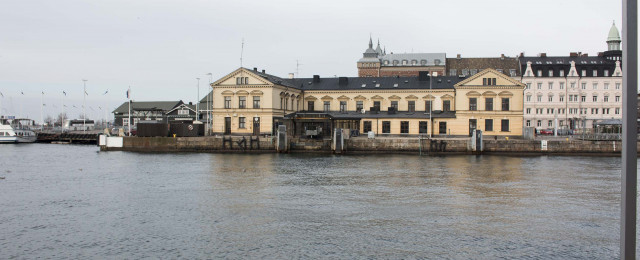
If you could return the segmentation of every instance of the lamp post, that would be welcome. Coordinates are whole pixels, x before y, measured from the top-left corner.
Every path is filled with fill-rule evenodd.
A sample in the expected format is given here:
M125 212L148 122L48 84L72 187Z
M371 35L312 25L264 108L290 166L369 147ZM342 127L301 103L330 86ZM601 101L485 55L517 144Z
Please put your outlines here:
M432 135L433 128L432 113L432 104L433 100L429 97L429 121L430 127L429 125L428 128L429 139L431 139ZM429 77L429 95L432 96L432 82L433 72L426 75L430 76Z
M196 107L196 120L194 121L198 121L199 117L199 84L200 78L196 78L197 80L197 90Z
M207 114L209 125L209 130L206 132L210 135L211 135L213 123L212 122L212 107L211 105L213 101L212 98L212 97L208 92L207 97ZM207 90L211 87L212 81L212 73L205 74L209 76L209 88L207 88Z
M86 82L89 80L83 79L82 78L83 84L83 132L86 132L86 96Z

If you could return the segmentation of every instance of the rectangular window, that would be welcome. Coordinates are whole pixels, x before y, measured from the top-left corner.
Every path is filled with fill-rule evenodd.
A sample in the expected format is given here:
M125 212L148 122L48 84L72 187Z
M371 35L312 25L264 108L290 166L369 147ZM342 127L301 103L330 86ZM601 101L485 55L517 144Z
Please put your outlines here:
M559 76L563 77L564 75L564 70L560 70L559 72Z
M609 71L608 70L604 70L604 76L607 77L609 76Z
M409 121L401 121L401 130L400 128L401 134L408 134L409 132Z
M586 88L587 83L582 83L581 86L584 91Z
M408 111L411 112L415 112L415 101L408 101Z
M531 101L531 95L527 95L526 97L526 101L529 102Z
M542 83L538 83L537 85L537 89L540 90L542 89Z
M493 111L493 98L485 98L485 110L488 111Z
M246 96L240 96L239 99L239 108L242 109L246 108Z
M439 134L447 134L447 129L446 122L439 122Z
M559 100L560 102L564 102L564 96L559 96Z
M548 89L551 90L553 89L553 82L549 82L548 85Z
M608 96L604 96L604 102L608 102L609 100Z
M398 111L398 101L391 101L391 107L392 107L396 110L394 111Z
M615 96L615 102L620 102L620 96Z
M526 126L529 127L531 126L531 121L530 120L526 120Z
M537 97L537 101L540 102L542 101L542 95L538 95Z
M593 102L597 102L597 96L592 96L592 100Z
M245 122L246 118L244 117L239 117L239 128L245 128L245 124L246 120Z
M469 110L472 111L476 111L477 109L477 98L469 98Z
M425 101L425 112L431 112L432 110L432 105L431 101Z
M501 122L501 131L504 132L508 132L509 130L509 120L507 119L502 119Z
M621 83L615 83L615 89L617 90L621 89L620 88Z
M370 121L363 121L363 133L367 133L371 131L372 131L372 122Z
M604 83L604 89L607 90L609 89L609 83Z
M184 109L180 109L179 111L178 109L178 115L189 115L189 110Z
M531 108L526 108L526 114L531 114Z
M443 111L450 111L450 105L451 107L450 100L444 100L443 103Z
M389 134L390 132L390 121L383 121L382 124L382 133L385 134Z
M511 77L515 77L516 75L516 70L515 69L511 69L509 70L510 74Z
M364 107L363 105L363 101L356 101L356 108L357 112L361 112Z
M553 102L553 96L548 96L548 102Z
M596 90L597 90L597 86L598 84L597 83L593 83L593 89Z
M469 75L469 70L467 69L462 69L462 75L466 76Z
M260 108L260 96L253 96L253 108L255 109Z
M548 76L551 77L553 77L553 70L549 70L548 72Z
M542 70L537 70L537 75L538 77L542 77Z
M541 120L537 120L537 127L541 127L542 125Z
M586 102L586 96L581 96L581 102Z
M502 111L508 111L510 110L509 103L509 98L502 98Z
M552 120L548 120L548 127L553 127L553 121Z
M564 82L560 82L559 85L559 87L562 91L564 88Z
M380 101L375 101L373 102L374 104L374 108L376 111L380 111L381 103Z
M224 99L225 100L224 103L224 108L227 109L231 108L231 97L229 96L225 96Z
M493 119L485 119L485 131L493 131Z
M597 74L597 70L593 70L593 76L596 77L597 77L598 73Z
M326 112L330 111L330 101L324 101L324 111Z
M308 111L313 112L314 110L314 101L308 101Z
M419 134L428 134L428 121L419 121Z
M526 83L526 89L531 89L531 83Z
M470 72L471 75L475 75L477 73L477 69L471 69Z
M574 89L575 87L575 82L571 82L570 85L571 89Z
M340 101L340 110L341 112L345 112L347 109L347 102L345 101Z
M123 118L123 126L129 126L129 118Z
M582 77L586 77L587 75L586 74L586 70L582 70L581 73L582 71Z
M615 113L616 115L620 114L620 108L615 108Z
M457 70L455 69L450 69L450 75L448 76L457 76Z

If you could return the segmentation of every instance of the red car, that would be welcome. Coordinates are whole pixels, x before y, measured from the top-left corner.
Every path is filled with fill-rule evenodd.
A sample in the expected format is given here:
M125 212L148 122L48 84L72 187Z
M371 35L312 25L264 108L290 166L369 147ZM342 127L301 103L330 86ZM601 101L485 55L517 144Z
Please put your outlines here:
M544 130L540 130L540 135L553 135L553 130L551 129L542 129Z

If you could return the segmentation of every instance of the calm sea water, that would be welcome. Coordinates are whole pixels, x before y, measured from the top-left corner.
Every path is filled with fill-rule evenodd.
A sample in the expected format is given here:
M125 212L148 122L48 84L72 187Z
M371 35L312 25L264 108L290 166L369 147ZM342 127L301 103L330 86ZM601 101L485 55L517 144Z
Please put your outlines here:
M613 259L619 255L620 174L621 158L612 157L530 157L466 156L426 157L402 155L333 156L329 155L149 154L122 152L99 152L96 146L29 144L0 146L0 197L0 259L43 258L110 258L114 259L163 258L263 258L278 259L301 258L341 258L518 259Z

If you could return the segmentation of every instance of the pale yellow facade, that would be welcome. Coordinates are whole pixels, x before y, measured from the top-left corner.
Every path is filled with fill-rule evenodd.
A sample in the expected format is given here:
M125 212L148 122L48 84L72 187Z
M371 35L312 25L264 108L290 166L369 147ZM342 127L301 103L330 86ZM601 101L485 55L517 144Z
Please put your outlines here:
M359 132L364 134L365 122L370 122L372 131L377 134L402 135L416 135L420 134L466 136L469 134L470 120L475 120L477 129L483 130L485 135L510 136L518 136L522 135L524 85L492 69L485 70L457 84L453 88L439 89L380 89L308 90L303 91L286 83L278 84L278 78L269 78L253 71L241 68L213 83L213 133L246 135L257 134L271 134L275 123L286 115L296 112L316 112L320 113L325 111L325 102L329 102L329 112L341 112L340 102L346 102L346 111L358 117ZM367 119L369 114L357 115L356 106L360 100L365 111L369 111L376 101L380 102L380 112ZM395 115L385 118L387 108L392 106L392 101L397 101L398 111L412 116L399 116ZM439 115L437 111L446 110L443 104L448 101L450 111L455 111L455 116L448 117ZM429 118L426 104L428 100L432 101L433 118ZM486 110L486 98L493 98L493 110ZM470 110L469 98L476 98L476 110ZM482 84L485 77L495 79L495 84L491 85ZM508 99L509 105L508 110L502 111L503 98ZM493 120L493 128L486 128L487 119ZM412 113L407 113L411 100L415 107ZM259 107L254 108L254 96L259 98ZM428 129L426 133L424 128L420 129L420 122L426 123ZM503 120L508 120L508 129L502 129ZM259 122L259 131L255 131L258 126L253 124L256 117ZM383 124L388 124L389 129L383 132ZM402 124L408 124L408 129L402 129ZM242 97L246 105L241 109ZM309 106L313 101L313 111ZM335 128L340 126L337 120Z

